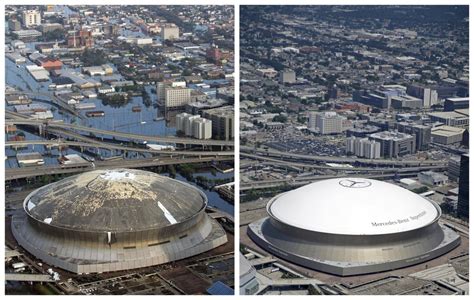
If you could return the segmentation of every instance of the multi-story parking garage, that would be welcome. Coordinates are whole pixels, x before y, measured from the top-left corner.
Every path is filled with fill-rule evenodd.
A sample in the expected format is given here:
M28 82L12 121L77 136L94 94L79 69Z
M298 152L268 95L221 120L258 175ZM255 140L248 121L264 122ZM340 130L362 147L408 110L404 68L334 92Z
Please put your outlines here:
M12 226L13 235L22 247L39 259L51 265L76 273L91 273L124 270L160 264L192 256L210 250L227 242L226 233L220 225L206 214L207 199L204 193L191 185L146 171L119 169L115 170L97 170L70 177L55 183L44 186L28 195L24 202L24 214L13 217Z
M441 213L439 206L433 202L407 190L392 184L376 180L356 178L338 178L316 182L286 193L278 195L268 202L267 208L268 216L249 225L248 234L258 245L285 260L317 270L342 276L370 273L391 270L417 264L435 258L448 252L460 244L460 236L447 227L438 223Z

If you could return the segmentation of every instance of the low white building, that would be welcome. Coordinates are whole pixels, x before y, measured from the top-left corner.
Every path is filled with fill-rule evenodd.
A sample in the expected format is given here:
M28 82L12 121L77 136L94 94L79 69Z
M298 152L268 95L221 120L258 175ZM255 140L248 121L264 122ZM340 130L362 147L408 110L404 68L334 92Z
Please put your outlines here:
M433 186L437 186L444 185L446 184L448 180L448 176L447 176L443 174L431 171L424 171L426 172L422 172L418 173L418 180L423 184Z
M38 152L32 152L30 153L17 153L16 157L20 167L36 165L43 165L44 161L42 155Z
M100 94L106 94L115 92L115 89L113 87L106 85L102 85L102 86L97 88L97 92Z

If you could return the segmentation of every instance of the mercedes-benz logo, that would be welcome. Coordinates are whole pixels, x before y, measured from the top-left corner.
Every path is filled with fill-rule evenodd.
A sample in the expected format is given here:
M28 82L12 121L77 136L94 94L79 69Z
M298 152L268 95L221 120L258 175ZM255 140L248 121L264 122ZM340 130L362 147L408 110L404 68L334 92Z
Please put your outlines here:
M344 187L351 188L362 188L369 187L371 184L371 182L366 180L357 180L349 179L346 179L339 181L339 184Z

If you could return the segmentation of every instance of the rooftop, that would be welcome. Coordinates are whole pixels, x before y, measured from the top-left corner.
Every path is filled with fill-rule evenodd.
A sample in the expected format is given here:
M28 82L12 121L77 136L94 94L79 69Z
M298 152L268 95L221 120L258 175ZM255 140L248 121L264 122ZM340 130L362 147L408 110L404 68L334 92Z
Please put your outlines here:
M371 179L355 178L337 178L316 182L277 196L270 201L267 206L268 213L280 221L295 227L312 231L336 234L365 235L388 234L413 230L427 225L436 220L440 213L436 205L424 198L401 187L388 183Z
M124 169L117 169L113 170L99 170L83 173L45 186L33 192L25 199L24 206L28 214L39 221L59 227L85 231L111 231L115 232L124 231L136 231L167 226L187 220L205 208L207 202L205 196L198 189L179 181L150 172Z

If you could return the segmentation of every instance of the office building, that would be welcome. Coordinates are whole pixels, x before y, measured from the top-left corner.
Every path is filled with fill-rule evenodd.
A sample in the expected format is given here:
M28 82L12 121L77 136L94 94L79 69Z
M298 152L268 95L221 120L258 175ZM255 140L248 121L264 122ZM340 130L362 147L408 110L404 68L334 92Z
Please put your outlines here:
M449 126L465 128L469 128L469 113L468 109L458 109L460 110L441 112L436 112L428 113L429 117L432 122L439 122Z
M461 164L461 156L456 155L449 158L448 163L448 178L453 181L457 182L459 181Z
M224 106L222 107L213 109L205 110L203 112L203 117L212 121L212 136L214 139L227 140L232 140L234 137L234 106Z
M381 144L373 140L369 140L368 138L357 138L353 136L346 139L346 153L352 153L357 156L366 158L371 159L376 159L380 158L381 150Z
M17 31L21 30L21 22L16 19L11 18L8 22L8 29L11 31Z
M431 127L429 126L406 122L400 122L396 124L396 128L399 132L406 133L413 135L415 135L416 145L416 151L425 151L429 149L429 145L431 141Z
M27 28L29 28L39 26L41 23L41 15L39 11L37 10L26 10L22 12L23 25Z
M78 48L83 47L90 48L94 46L94 38L91 30L78 30L80 31L73 30L68 33L68 36L67 41L68 47L74 48Z
M410 85L407 89L407 94L414 97L421 99L422 99L422 106L428 108L439 103L438 98L438 93L436 90L425 87L418 85Z
M191 95L192 89L186 87L186 82L182 81L166 81L162 82L157 82L157 93L158 103L165 106L167 108L178 108L183 107L193 101Z
M437 143L446 145L453 144L461 143L463 139L463 134L465 130L466 129L456 127L448 126L440 126L438 127L432 128L431 132L432 140L433 143Z
M198 115L194 115L187 113L181 113L176 115L176 130L183 132L187 136L192 136L198 139L208 139L212 138L212 121L204 118L202 118Z
M394 131L383 131L385 132L380 132L369 135L369 139L377 141L381 144L381 156L390 158L391 157L397 157L402 156L407 154L411 154L416 152L416 145L415 136L407 134Z
M212 138L212 121L204 118L198 118L194 119L192 124L193 128L193 137L197 139L208 139Z
M421 108L423 104L421 99L411 96L407 95L403 95L401 96L392 96L391 99L391 106L396 109L414 109Z
M335 112L309 112L308 128L318 130L320 134L337 134L343 132L348 126L342 123L348 119L339 115Z
M294 71L289 69L284 69L286 70L280 71L280 82L284 84L287 83L295 83L296 81L296 76Z
M371 125L365 125L363 126L358 126L348 129L347 128L346 135L348 137L353 136L355 137L362 138L366 137L371 134L374 133L381 131L381 128Z
M168 23L161 27L161 38L163 41L168 40L174 40L179 39L179 27L174 24Z
M461 157L460 167L459 186L458 203L457 210L458 216L469 219L469 155L464 153Z
M191 89L187 88L176 87L174 88L170 87L165 89L165 107L170 108L182 107L189 103L191 100Z
M445 99L444 106L444 111L454 111L458 109L468 109L469 107L469 97L453 97Z

